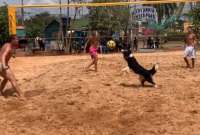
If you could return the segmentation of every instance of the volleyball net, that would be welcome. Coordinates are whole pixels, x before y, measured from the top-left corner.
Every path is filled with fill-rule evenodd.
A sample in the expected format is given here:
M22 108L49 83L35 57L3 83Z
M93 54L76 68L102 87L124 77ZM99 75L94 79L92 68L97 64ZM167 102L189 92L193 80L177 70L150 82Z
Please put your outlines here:
M81 2L65 4L40 4L8 5L9 30L10 34L17 34L21 37L25 37L35 44L36 39L41 38L43 39L46 45L51 46L56 45L58 49L63 49L66 44L71 44L76 48L83 49L88 33L93 30L98 31L101 35L102 43L106 44L106 42L112 39L115 40L122 40L127 36L131 41L136 37L142 40L145 38L156 36L167 37L169 32L173 33L180 32L180 36L185 31L187 26L192 26L191 22L185 21L191 19L187 14L191 8L198 6L200 0L156 0L146 1L124 0L126 1L110 2Z

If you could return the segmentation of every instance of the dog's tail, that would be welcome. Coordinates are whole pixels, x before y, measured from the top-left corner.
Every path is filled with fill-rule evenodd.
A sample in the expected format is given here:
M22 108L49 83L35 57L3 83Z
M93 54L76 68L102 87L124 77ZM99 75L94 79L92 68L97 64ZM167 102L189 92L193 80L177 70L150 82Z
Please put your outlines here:
M150 72L153 76L157 71L159 67L159 65L158 64L154 64L154 65L150 71Z

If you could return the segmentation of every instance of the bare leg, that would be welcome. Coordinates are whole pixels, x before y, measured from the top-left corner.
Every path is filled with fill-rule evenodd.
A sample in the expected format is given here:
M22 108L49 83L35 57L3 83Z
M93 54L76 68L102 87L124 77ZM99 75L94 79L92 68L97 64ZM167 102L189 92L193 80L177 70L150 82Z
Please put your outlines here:
M187 58L185 57L184 58L185 61L186 63L188 69L190 66L190 65Z
M86 70L88 70L91 66L95 64L95 60L93 58L92 61L87 67Z
M18 85L15 77L11 69L10 68L5 71L6 73L6 79L10 81L14 90L17 92L18 96L19 97L23 97L22 91L20 89Z
M0 87L0 92L3 96L3 89L4 89L6 85L8 80L6 79L4 79L1 84Z
M94 58L95 69L96 73L98 70L98 66L97 68L98 64L98 57L96 56L95 60Z
M192 58L192 68L196 67L195 66L195 60L196 59Z

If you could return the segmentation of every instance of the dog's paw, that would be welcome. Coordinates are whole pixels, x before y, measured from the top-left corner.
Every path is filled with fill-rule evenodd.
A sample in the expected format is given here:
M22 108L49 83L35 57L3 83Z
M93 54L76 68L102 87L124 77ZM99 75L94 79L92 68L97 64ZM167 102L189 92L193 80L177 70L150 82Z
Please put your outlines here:
M158 88L158 85L154 85L154 88Z
M159 63L155 64L155 70L157 71L159 68L159 64L157 64Z
M121 72L122 72L125 73L123 72L129 73L130 71L129 67L126 67L122 69Z

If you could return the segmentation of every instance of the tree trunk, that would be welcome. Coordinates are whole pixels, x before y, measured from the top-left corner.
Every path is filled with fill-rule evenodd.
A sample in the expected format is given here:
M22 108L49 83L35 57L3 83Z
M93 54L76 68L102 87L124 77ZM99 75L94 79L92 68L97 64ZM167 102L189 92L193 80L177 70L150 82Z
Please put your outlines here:
M67 49L69 53L72 53L72 43L71 45L72 41L71 43L72 39L72 32L69 37L69 40L67 40L68 42L68 46L67 44L68 48ZM74 24L76 19L78 8L75 8L75 13L73 19L72 24Z

